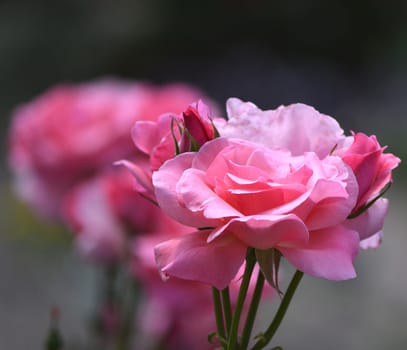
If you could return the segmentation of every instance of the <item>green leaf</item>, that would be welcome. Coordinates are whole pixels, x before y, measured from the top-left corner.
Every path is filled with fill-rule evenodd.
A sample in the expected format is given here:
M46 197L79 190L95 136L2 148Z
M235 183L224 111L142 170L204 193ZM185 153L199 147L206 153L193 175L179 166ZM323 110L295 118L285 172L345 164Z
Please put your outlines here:
M259 332L254 338L256 340L266 341L266 340L265 336L263 332Z
M256 258L260 268L269 284L281 295L283 294L279 287L279 283L278 276L281 257L281 253L277 250L273 248L266 250L255 249Z
M227 341L216 332L212 332L208 334L208 342L211 344L216 344L217 340L224 346L227 346Z
M217 334L216 332L212 332L208 334L208 342L211 344L215 344L216 340L214 340L214 336L215 338Z
M366 203L363 207L359 208L356 212L348 216L348 219L352 219L357 217L364 213L366 211L380 198L388 191L392 184L391 182L388 182L379 193L379 194L370 201Z
M188 138L190 142L190 147L189 151L193 152L197 152L198 151L200 147L197 141L196 140L186 128L184 128L184 132L185 134Z
M179 126L178 120L177 122L174 117L173 119L172 117L171 122L171 134L173 139L176 152L176 155L178 155L180 154L180 150L177 138L176 137L174 130L174 124L176 123L181 134L180 124Z
M216 138L220 137L220 134L214 123L212 119L211 118L211 122L214 132L214 137Z

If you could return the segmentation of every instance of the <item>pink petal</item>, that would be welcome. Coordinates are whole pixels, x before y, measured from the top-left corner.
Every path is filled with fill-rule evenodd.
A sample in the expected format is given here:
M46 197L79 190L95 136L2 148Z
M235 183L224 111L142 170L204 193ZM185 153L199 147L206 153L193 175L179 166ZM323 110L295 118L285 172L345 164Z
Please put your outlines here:
M335 225L344 221L351 212L356 202L357 196L357 192L354 192L355 195L351 196L343 187L343 185L337 182L322 179L317 182L310 196L310 201L314 203L313 208L306 220L306 224L310 230L315 230Z
M229 98L226 104L226 108L228 116L239 116L243 114L257 114L262 112L256 105L250 102L244 102L237 98Z
M209 231L199 231L179 237L175 239L163 242L155 247L155 256L158 267L164 280L173 277L207 283L219 289L224 289L236 275L240 267L244 261L247 247L230 235L226 235L207 243Z
M235 209L229 204L223 200L215 193L212 190L204 181L205 173L199 170L193 169L187 169L183 174L182 178L177 187L177 191L188 209L192 212L199 214L204 218L213 219L222 219L224 218L241 216L241 213ZM206 226L218 226L218 220L207 221Z
M298 269L303 272L312 276L325 278L331 280L344 280L356 277L356 273L354 269L353 262L357 254L359 247L359 237L357 232L350 230L345 227L339 225L333 228L314 231L310 233L310 239L308 243L302 247L289 247L279 246L278 248L283 255Z
M154 172L162 166L164 162L175 157L176 155L176 150L174 140L172 134L168 133L167 135L163 136L160 142L154 149L150 156L150 160L151 168Z
M200 150L196 155L196 157L193 162L193 167L198 169L207 170L212 164L218 153L228 146L230 143L227 138L220 137L210 141L206 142L200 149Z
M130 171L137 181L141 188L139 187L136 189L140 192L144 192L141 190L143 189L149 193L153 194L154 190L152 184L151 174L147 169L147 168L126 160L122 160L115 162L114 165L123 166L127 168Z
M366 211L360 215L355 218L347 220L344 225L349 229L359 232L360 240L364 240L368 238L382 230L384 224L384 220L387 213L389 204L387 199L383 198L380 198Z
M192 161L195 156L195 153L183 153L168 161L157 171L153 175L153 183L155 190L156 198L159 205L169 216L183 224L197 228L210 226L211 222L199 213L192 212L183 205L183 202L177 191L177 185L184 171L191 166Z
M310 230L316 230L342 223L348 217L355 205L358 197L358 183L353 173L345 163L338 157L327 157L322 163L313 161L315 158L308 155L307 159L311 161L314 166L317 178L310 194L309 200L304 203L305 208L312 203L312 210L304 220ZM319 170L318 167L319 164L323 166Z
M363 249L375 249L379 247L382 241L383 237L383 233L384 232L380 231L379 232L373 235L368 238L361 241L360 244L360 248Z
M305 225L299 218L292 214L286 215L256 215L233 219L223 227L212 232L208 239L210 241L226 233L229 233L234 235L248 246L260 249L267 249L272 248L281 243L290 244L290 245L303 244L308 241L308 231Z
M150 154L155 146L160 142L160 134L157 125L157 123L149 121L137 121L131 131L131 135L134 143L137 148L141 151L147 154Z
M343 131L336 120L329 116L320 113L312 107L304 104L297 103L287 106L281 106L275 111L275 115L273 121L274 131L274 141L278 146L287 148L295 155L299 155L305 152L310 151L317 153L320 158L326 157L333 148L343 137Z
M287 106L281 106L275 110L269 110L263 111L253 104L235 98L227 100L227 112L229 119L227 123L219 128L219 131L222 136L233 137L238 137L260 143L272 148L284 148L290 150L293 155L300 155L306 152L311 151L317 153L320 158L326 157L336 144L340 143L344 139L343 132L336 120L326 115L320 113L312 107L302 104L294 104Z

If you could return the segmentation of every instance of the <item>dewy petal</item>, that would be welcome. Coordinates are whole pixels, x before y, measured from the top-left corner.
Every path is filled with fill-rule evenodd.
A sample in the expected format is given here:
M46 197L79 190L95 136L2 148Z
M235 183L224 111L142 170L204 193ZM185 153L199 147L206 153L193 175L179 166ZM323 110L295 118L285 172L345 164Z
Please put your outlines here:
M359 250L359 236L357 232L340 225L331 228L311 232L309 242L302 247L288 247L280 246L277 248L296 268L305 273L315 277L321 277L330 280L344 280L356 277L356 273L354 269L353 262Z
M360 240L364 240L374 235L382 230L384 224L384 220L387 213L389 204L387 199L383 198L380 198L367 210L360 215L355 218L346 220L344 224L347 228L359 232Z
M238 238L248 246L260 249L270 249L280 244L295 245L299 244L301 245L308 241L308 231L305 225L299 218L292 214L286 215L255 215L232 219L224 226L216 230L208 237L209 241L214 239L229 232Z
M173 277L207 283L219 289L224 289L236 275L240 267L244 261L247 247L243 243L236 239L231 235L226 235L218 238L208 243L207 240L209 231L200 231L189 234L161 243L155 247L155 258L163 280Z
M207 219L205 219L201 213L192 212L184 206L184 204L177 191L177 185L184 171L191 166L195 153L183 153L168 161L157 171L153 173L153 183L155 190L156 198L159 205L168 215L182 224L198 228L201 227L209 227L212 222Z

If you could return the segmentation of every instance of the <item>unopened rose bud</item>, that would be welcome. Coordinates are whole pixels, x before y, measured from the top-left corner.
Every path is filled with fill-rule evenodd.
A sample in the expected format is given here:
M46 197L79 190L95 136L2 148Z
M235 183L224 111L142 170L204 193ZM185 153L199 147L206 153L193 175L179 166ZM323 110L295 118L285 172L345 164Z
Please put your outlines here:
M197 151L204 143L217 137L217 132L210 116L210 111L207 105L205 105L200 99L199 101L189 106L182 114L184 122L184 132L181 141L180 152Z

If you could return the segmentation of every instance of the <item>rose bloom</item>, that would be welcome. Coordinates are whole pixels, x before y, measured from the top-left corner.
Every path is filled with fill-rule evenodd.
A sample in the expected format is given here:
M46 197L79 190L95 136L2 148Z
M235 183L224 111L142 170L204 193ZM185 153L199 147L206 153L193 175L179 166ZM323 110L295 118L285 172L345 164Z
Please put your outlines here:
M200 91L183 84L166 85L159 87L144 83L108 79L80 84L62 84L48 90L40 96L16 109L13 115L9 138L9 164L14 174L17 190L22 198L36 210L45 215L59 217L60 204L65 193L75 185L90 178L117 160L134 155L135 151L129 136L131 127L136 120L152 120L162 113L170 111L176 113L181 112L184 107L202 95Z
M206 142L196 153L190 152L184 153L166 162L153 176L156 199L163 210L180 223L202 229L197 232L167 241L156 247L157 263L164 278L171 276L209 283L220 289L224 288L235 276L244 259L247 247L263 250L273 248L278 249L297 269L314 276L335 280L341 280L356 277L353 262L358 252L360 243L369 240L368 246L374 245L374 237L380 235L388 205L385 199L378 200L360 216L350 220L350 215L363 206L391 180L391 170L398 165L400 159L390 154L384 154L374 137L357 136L346 137L336 121L309 106L298 104L263 112L253 104L230 98L227 104L228 120L216 122L221 138Z
M320 113L310 106L302 104L295 104L287 106L281 106L275 110L262 111L252 103L230 98L227 103L228 122L223 122L218 126L219 119L215 121L222 136L242 138L263 144L272 148L285 148L295 155L310 151L314 152L321 158L331 154L340 156L346 164L350 166L356 177L358 184L358 200L352 211L352 215L363 207L380 192L384 186L392 181L391 171L398 166L400 159L393 155L384 153L385 147L381 147L374 135L368 136L362 133L354 133L350 136L346 136L335 119ZM382 230L384 219L388 209L388 200L381 198L375 203L373 207L358 217L345 223L348 227L352 227L360 233L362 248L376 248L380 244L383 234Z

